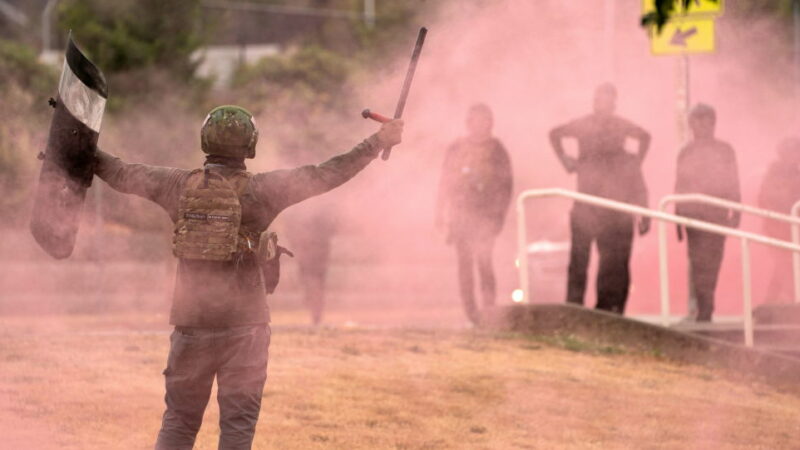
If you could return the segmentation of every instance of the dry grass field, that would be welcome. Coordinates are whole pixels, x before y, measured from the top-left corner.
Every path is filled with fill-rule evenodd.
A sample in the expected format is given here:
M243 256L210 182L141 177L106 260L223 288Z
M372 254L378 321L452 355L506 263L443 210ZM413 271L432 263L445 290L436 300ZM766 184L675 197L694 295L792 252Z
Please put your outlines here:
M552 339L496 334L464 329L421 329L346 327L312 329L288 324L300 322L300 315L277 315L271 348L269 376L254 449L405 449L698 448L800 448L800 390L779 389L742 376L696 366L679 365L655 356L595 345L570 338ZM0 449L151 449L162 413L163 379L161 373L166 360L168 339L165 318L153 316L0 317ZM197 443L197 449L216 449L217 411L213 398Z

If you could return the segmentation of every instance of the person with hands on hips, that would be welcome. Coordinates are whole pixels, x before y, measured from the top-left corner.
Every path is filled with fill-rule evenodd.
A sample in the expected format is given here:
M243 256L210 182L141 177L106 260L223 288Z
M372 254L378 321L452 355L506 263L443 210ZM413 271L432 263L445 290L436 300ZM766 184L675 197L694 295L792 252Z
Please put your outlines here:
M556 127L550 133L550 142L557 156L567 172L577 174L577 187L579 192L647 207L647 189L640 167L650 146L650 135L645 129L615 114L617 92L613 85L606 83L596 88L592 113ZM583 305L587 281L587 274L592 243L596 243L600 259L597 277L597 309L623 314L627 300L630 283L629 264L633 240L634 219L632 215L578 202L576 201L570 214L571 244L566 302ZM565 138L576 139L578 146L577 156L568 155L562 146ZM640 217L637 229L642 236L650 230L650 218ZM638 141L637 154L630 153L625 148L627 138Z

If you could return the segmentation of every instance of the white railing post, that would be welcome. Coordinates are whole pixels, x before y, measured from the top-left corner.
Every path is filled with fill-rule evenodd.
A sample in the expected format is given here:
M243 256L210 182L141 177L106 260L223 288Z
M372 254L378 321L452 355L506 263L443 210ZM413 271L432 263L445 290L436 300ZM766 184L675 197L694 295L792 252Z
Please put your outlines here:
M754 344L754 332L752 312L752 295L751 272L751 265L748 238L742 238L741 243L743 280L744 318L744 323L745 345L752 348Z
M524 195L519 195L517 203L517 224L518 242L517 263L519 275L520 288L523 294L522 301L524 303L530 302L528 267L527 243L526 230L526 224L525 207L524 203L526 198Z
M374 28L376 19L376 0L364 0L364 19L367 27L371 29Z
M661 317L662 325L666 327L669 326L670 310L669 270L668 261L667 230L667 222L663 221L658 221L659 257L660 298L661 302Z
M52 38L52 14L56 5L59 0L48 0L43 10L41 18L42 34L42 52L43 54L52 48L51 40Z
M793 259L794 296L795 303L800 303L800 253L794 251L792 255ZM793 245L800 245L800 224L796 223L791 223L791 234ZM797 218L800 213L800 201L799 201L793 205L791 211L791 216Z

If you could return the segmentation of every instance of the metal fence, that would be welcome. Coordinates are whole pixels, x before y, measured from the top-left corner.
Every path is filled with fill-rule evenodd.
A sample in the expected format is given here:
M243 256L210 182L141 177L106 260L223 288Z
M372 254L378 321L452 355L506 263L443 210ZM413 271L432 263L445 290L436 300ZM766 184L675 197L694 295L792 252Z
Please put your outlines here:
M663 197L659 204L659 209L666 212L668 205L672 203L699 203L717 206L774 220L789 223L792 228L793 245L800 245L800 218L794 208L791 215L755 207L719 198L702 194L673 194ZM794 298L796 303L800 303L800 253L792 251ZM800 211L800 201L795 206Z
M800 252L800 245L782 241L761 235L688 218L604 198L559 188L525 190L517 197L519 279L523 296L523 301L527 302L530 298L528 274L527 245L527 230L525 210L526 199L549 197L562 197L608 209L651 218L659 221L659 265L661 309L661 321L664 326L669 326L670 308L669 277L666 231L666 224L671 223L740 239L742 251L742 275L745 345L753 347L752 287L751 276L750 242L755 242L795 252ZM796 207L800 212L800 201Z

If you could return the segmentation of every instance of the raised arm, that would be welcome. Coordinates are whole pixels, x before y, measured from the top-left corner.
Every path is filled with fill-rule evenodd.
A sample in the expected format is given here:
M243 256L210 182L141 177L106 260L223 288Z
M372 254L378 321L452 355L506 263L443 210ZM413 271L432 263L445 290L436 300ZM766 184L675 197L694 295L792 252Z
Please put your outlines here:
M180 184L188 175L190 171L175 168L126 163L119 158L97 149L95 174L108 184L113 189L123 193L136 195L157 203L169 212L176 208Z
M575 171L577 167L576 159L566 154L563 147L563 139L569 137L577 138L578 133L579 123L577 120L556 127L551 130L549 134L549 140L554 151L565 169L569 174Z
M650 147L651 135L643 128L629 121L625 120L624 122L625 126L625 136L634 139L638 142L638 147L637 154L640 162L644 160Z
M374 134L347 152L334 157L318 165L309 165L287 170L280 170L258 174L254 178L260 197L276 211L280 211L290 206L306 199L329 191L341 185L352 178L369 164L385 148L400 144L403 124L401 120L394 120L383 125L378 133Z

